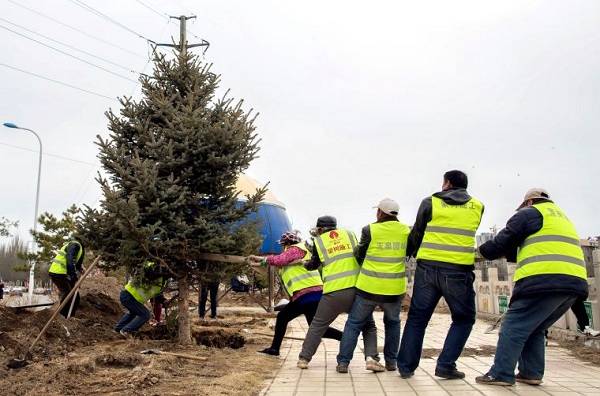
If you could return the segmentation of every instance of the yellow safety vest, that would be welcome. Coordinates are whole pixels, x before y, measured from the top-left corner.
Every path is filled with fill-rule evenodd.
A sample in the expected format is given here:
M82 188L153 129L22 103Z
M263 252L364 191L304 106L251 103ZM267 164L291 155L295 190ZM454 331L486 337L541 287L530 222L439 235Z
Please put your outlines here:
M473 265L475 257L475 235L481 220L484 205L473 197L463 205L450 205L438 197L432 196L432 219L427 225L422 242L417 253L417 259L433 260L462 265Z
M79 245L79 250L76 259L77 263L80 259L83 253L83 249L81 243L74 241L70 241L62 246L60 250L57 253L55 257L52 261L52 264L49 269L49 273L60 274L67 274L67 265L66 250L69 245L73 243Z
M356 288L372 294L383 295L400 295L406 293L406 274L405 270L407 241L410 230L406 225L396 221L386 221L386 222L370 224L371 238L356 284Z
M353 252L357 244L356 236L350 231L339 229L327 231L315 238L315 244L318 255L323 264L322 276L324 285L323 294L354 287L356 283L360 268Z
M279 269L279 274L286 289L289 295L293 296L294 292L311 287L323 285L320 274L317 270L309 271L303 266L305 265L298 263L300 264L293 264L284 266ZM303 260L310 260L310 254L303 242L292 245L292 247L296 247L304 251L305 253Z
M526 277L545 274L561 274L579 277L587 281L587 274L584 257L580 244L580 239L574 226L561 209L551 202L545 202L532 205L543 215L543 226L538 232L528 236L520 247L517 256L517 267L514 277L515 282Z
M136 284L133 279L128 282L125 288L138 302L144 304L153 297L159 294L163 288L163 278L159 277L150 283L144 283ZM149 267L153 266L155 264L152 262L147 262L146 266Z

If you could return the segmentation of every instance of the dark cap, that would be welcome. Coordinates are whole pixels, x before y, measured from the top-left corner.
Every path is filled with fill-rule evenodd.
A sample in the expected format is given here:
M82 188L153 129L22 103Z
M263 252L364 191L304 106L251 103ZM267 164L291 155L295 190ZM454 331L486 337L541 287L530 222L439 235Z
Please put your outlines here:
M322 216L317 219L316 227L319 228L336 228L337 226L337 221L335 217L331 216Z

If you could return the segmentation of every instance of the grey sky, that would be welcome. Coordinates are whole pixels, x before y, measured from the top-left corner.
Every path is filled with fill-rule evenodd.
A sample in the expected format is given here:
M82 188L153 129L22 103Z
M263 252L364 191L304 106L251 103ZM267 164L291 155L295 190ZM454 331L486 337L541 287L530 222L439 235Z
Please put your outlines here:
M264 1L55 0L51 2L0 0L0 120L36 130L44 144L40 210L61 214L71 203L97 205L101 192L93 179L98 169L95 135L107 136L105 110L119 107L116 101L47 81L11 68L20 69L111 98L140 95L136 72L149 72L147 39L165 43L179 40L178 20L168 23L166 15L197 15L197 19L188 21L189 44L205 38L211 45L204 58L221 77L221 91L231 88L231 97L244 100L244 109L258 111L257 130L262 142L260 156L246 173L264 183L270 180L272 192L285 203L294 227L306 232L323 213L336 216L340 225L357 231L375 218L374 204L388 196L400 202L400 220L412 225L420 200L440 188L445 170L464 169L470 177L469 191L487 206L479 232L487 232L496 224L501 229L530 187L543 186L572 219L583 238L600 234L597 200L599 185L597 154L599 145L600 53L600 3L596 1L370 1L308 1L298 2ZM33 225L38 142L30 132L0 128L0 209L0 216L21 221L21 234ZM24 38L21 33L108 70L102 70ZM26 28L104 59L94 58L22 29ZM89 8L113 19L114 23L90 12ZM82 33L109 41L112 46ZM52 19L79 29L72 30Z

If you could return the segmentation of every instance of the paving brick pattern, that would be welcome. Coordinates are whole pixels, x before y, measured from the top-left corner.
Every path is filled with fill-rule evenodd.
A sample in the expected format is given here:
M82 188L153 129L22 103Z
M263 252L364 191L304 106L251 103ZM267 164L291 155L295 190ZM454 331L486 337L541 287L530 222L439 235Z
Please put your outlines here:
M483 356L461 357L457 364L459 370L465 372L467 378L460 380L446 380L434 376L435 357L422 359L419 367L411 379L401 379L397 371L376 373L365 370L362 354L362 339L360 339L348 374L340 374L335 371L339 342L325 338L306 370L297 369L296 365L302 342L293 340L284 342L281 349L282 366L272 379L267 382L260 396L358 396L362 395L375 396L430 396L529 395L534 396L551 395L564 396L579 395L600 396L600 368L579 360L551 341L546 350L546 371L543 385L535 386L518 383L512 387L502 387L476 384L474 378L487 372L493 361L493 356ZM450 321L450 316L446 314L434 314L426 333L423 347L441 349ZM466 347L495 346L498 337L497 332L490 334L484 334L490 323L477 320ZM306 320L302 317L291 322L287 335L303 338L307 329ZM383 334L382 313L376 311L375 316L378 326L379 342L378 347L381 352L383 345ZM337 319L334 326L342 330L346 319L345 314Z

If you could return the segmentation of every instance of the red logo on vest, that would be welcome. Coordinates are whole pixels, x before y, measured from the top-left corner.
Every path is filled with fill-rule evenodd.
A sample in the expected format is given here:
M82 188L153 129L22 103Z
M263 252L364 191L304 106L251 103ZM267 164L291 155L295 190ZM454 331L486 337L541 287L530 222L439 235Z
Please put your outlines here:
M339 234L335 231L331 231L329 234L330 239L332 239L339 238Z

